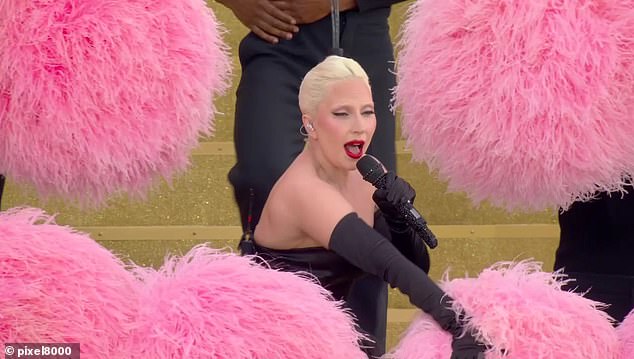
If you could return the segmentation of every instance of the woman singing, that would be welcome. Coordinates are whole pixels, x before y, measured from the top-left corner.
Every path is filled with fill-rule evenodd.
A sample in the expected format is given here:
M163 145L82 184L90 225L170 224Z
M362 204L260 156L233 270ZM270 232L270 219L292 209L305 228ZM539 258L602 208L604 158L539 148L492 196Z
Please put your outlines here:
M304 149L280 178L271 191L253 238L242 241L241 248L246 254L257 254L275 268L291 271L305 271L314 274L323 286L331 291L335 299L346 299L347 292L356 276L364 272L375 274L410 297L411 302L434 318L442 328L452 334L453 359L477 359L487 349L464 329L456 313L448 308L451 299L428 277L429 259L425 246L398 214L398 205L408 200L413 201L416 193L407 182L388 171L385 189L376 190L356 171L356 163L365 153L375 131L376 123L370 85L365 71L352 59L330 56L307 73L300 87L299 103L302 114L302 131L308 139Z

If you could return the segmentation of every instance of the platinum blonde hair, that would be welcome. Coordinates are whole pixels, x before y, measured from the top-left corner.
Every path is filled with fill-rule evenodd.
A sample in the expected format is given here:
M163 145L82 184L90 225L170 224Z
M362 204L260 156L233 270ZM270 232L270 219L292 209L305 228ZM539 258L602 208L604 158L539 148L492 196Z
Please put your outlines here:
M305 76L300 86L299 93L299 103L300 109L303 114L313 114L324 97L328 87L332 84L339 81L355 78L363 79L366 84L370 87L368 75L360 65L355 60L348 58L333 55L328 57L310 70Z

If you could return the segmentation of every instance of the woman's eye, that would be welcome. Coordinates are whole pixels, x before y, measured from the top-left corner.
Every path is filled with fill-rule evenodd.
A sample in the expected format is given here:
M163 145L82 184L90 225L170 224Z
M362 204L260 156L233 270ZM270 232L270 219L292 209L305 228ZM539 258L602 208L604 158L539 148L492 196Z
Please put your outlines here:
M333 112L333 115L337 117L343 117L348 115L348 113L346 112Z
M368 111L364 111L363 114L365 116L371 116L375 114L375 111L371 110L366 110Z

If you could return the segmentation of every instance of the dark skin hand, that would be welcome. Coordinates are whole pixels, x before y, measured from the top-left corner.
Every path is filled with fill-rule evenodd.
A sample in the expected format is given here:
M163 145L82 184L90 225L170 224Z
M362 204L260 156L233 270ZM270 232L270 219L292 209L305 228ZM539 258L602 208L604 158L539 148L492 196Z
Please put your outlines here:
M294 33L299 32L298 24L308 24L319 20L329 15L331 10L330 0L216 0L230 9L238 19L243 24L259 37L268 42L274 44L278 43L280 39L291 40ZM340 0L340 12L356 8L356 0Z
M331 11L331 4L330 0L272 0L274 5L288 14L296 20L298 24L309 24L319 20L329 15ZM356 7L356 0L339 0L339 7L340 11L344 11L352 9Z
M271 0L219 0L217 1L230 9L241 23L242 23L255 34L266 41L274 44L279 42L280 39L292 39L293 34L300 30L296 25L297 21L288 13L275 6Z

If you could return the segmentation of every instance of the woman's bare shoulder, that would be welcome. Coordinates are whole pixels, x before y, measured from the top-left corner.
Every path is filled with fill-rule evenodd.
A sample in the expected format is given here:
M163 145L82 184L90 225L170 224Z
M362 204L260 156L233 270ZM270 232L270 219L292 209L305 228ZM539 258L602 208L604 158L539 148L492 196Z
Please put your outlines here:
M327 245L330 232L338 220L347 213L352 212L353 208L344 196L331 185L317 176L310 173L289 169L280 179L273 188L265 205L259 227L259 234L264 241L270 238L277 243L268 243L278 245L280 241L293 242L295 246L302 240L310 237L310 242L323 246Z
M278 197L291 202L298 202L304 199L314 198L315 196L326 195L330 196L335 195L334 187L330 184L323 180L315 173L300 167L301 168L291 168L281 177L274 187L272 194L275 193Z

